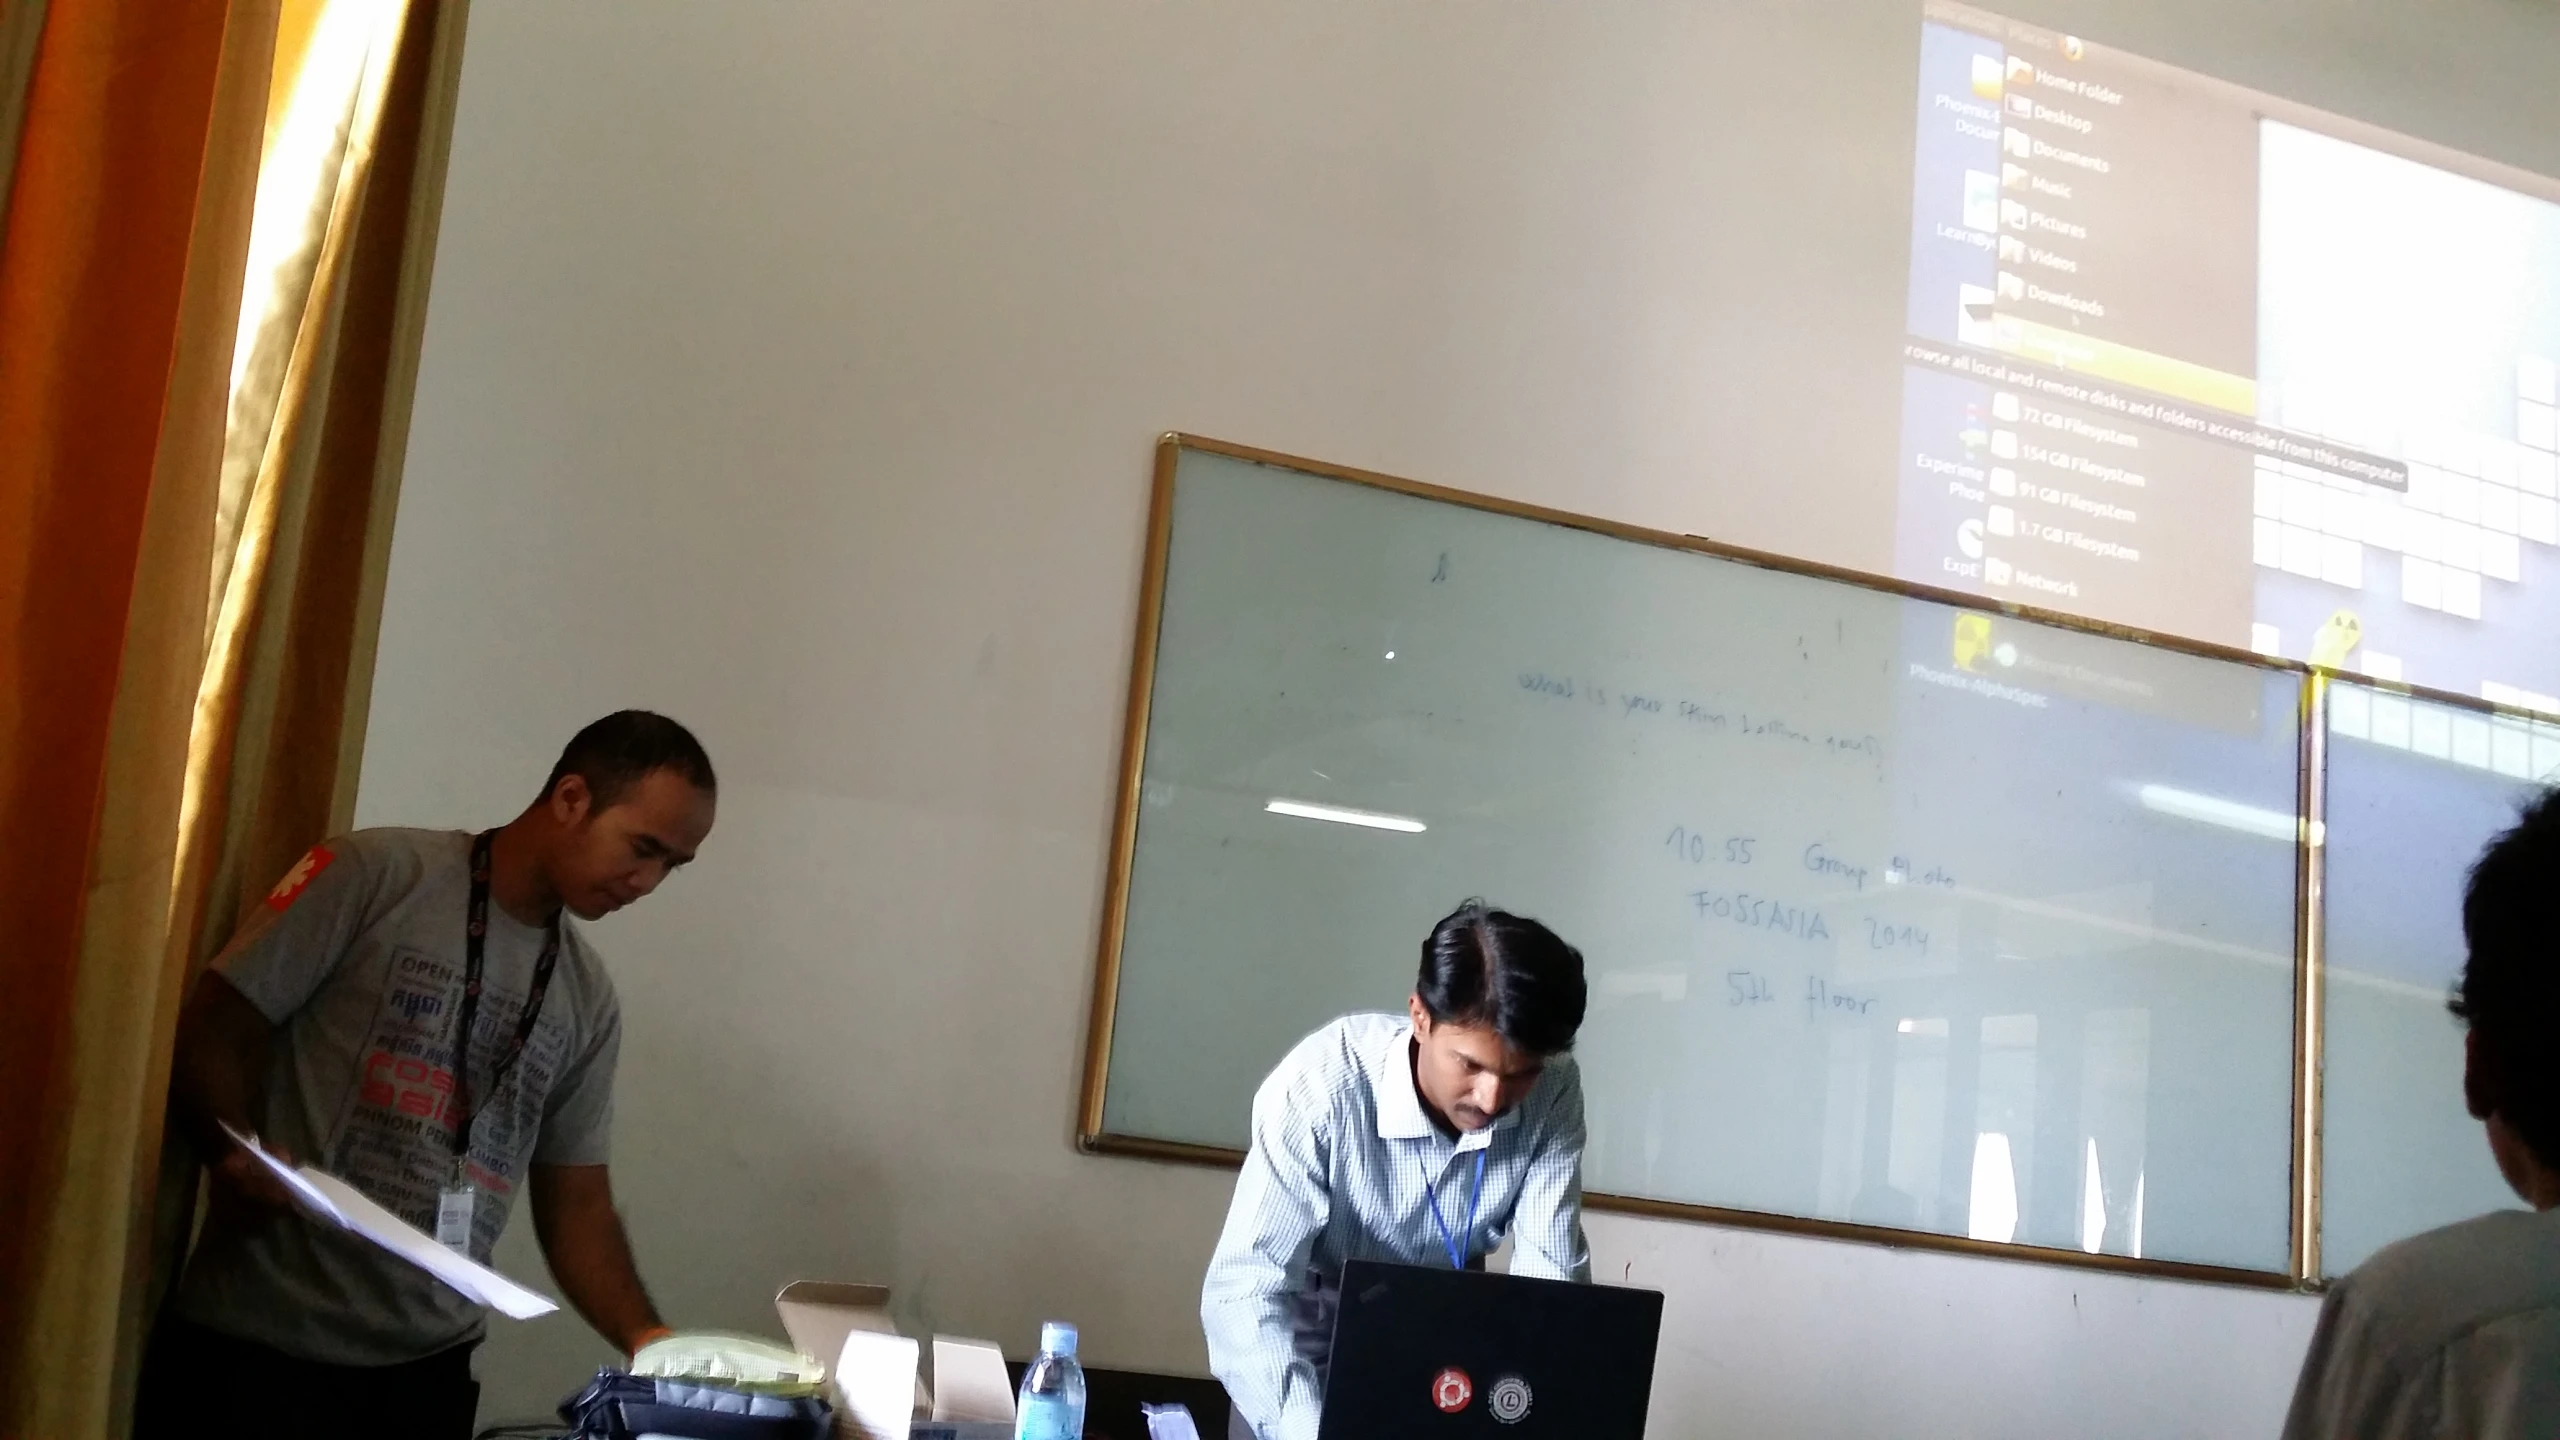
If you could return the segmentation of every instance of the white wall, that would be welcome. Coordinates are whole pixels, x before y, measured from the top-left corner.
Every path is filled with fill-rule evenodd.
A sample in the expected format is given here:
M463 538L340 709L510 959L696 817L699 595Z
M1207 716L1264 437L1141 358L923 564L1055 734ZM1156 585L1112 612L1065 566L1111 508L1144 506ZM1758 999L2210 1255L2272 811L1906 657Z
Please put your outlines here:
M1888 416L1820 413L1828 380L1892 386L1904 279L1917 6L1894 0L1824 3L1226 5L500 1L475 6L362 789L362 822L481 824L512 813L575 725L622 704L660 707L698 728L725 775L720 825L698 869L600 933L627 1007L617 1172L649 1277L677 1320L771 1330L770 1292L795 1275L888 1280L913 1323L1027 1343L1043 1315L1080 1318L1099 1364L1199 1370L1195 1290L1230 1184L1224 1173L1077 1157L1070 1143L1153 436L1168 427L1851 563L1880 564L1890 522L1791 502L1786 476L1889 454ZM1669 1291L1656 1434L2257 1436L2275 1429L2313 1311L2305 1300L1595 1216L1604 1269ZM2412 6L2019 3L2027 17L2545 172L2560 173L2560 16L2490 0ZM502 1329L482 1360L491 1416L539 1412L577 1384L600 1348L570 1319ZM522 1225L506 1257L536 1266Z

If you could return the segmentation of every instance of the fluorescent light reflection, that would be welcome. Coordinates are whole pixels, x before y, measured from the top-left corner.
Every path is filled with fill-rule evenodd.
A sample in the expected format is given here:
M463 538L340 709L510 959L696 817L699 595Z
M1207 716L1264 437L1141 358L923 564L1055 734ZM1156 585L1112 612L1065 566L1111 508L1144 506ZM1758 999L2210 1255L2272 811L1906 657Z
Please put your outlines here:
M2095 1137L2089 1137L2086 1142L2081 1247L2086 1254L2099 1254L2103 1245L2106 1218L2103 1195L2103 1185Z
M2289 843L2297 839L2299 820L2293 812L2275 810L2157 784L2144 784L2137 788L2137 797L2142 807L2165 815ZM2321 827L2313 826L2312 841L2319 844Z
M1970 1239L2007 1244L2014 1240L2019 1216L2016 1178L2009 1136L1996 1132L1980 1132L1977 1136L1972 1172L1967 1232Z
M1316 804L1274 797L1266 803L1265 810L1269 813L1402 833L1423 833L1427 828L1424 822L1410 817Z

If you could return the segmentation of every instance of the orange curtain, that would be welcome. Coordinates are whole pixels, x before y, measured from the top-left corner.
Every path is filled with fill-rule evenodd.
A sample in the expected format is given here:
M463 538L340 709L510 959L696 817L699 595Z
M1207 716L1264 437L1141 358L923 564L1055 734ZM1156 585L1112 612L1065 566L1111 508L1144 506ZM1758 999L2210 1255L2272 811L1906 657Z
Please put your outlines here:
M0 1437L121 1435L141 1343L192 1212L192 1157L163 1157L162 1109L176 1008L195 972L234 924L239 894L263 889L291 854L346 822L422 310L463 9L431 0L321 0L365 38L335 90L293 74L310 37L308 0L287 0L279 105L320 90L305 182L260 185L280 0L45 0L6 210L0 212ZM6 141L12 96L0 91L0 141Z
M350 820L364 709L348 697L369 685L371 632L406 419L417 316L432 248L433 199L441 141L436 76L450 80L464 9L398 0L326 0L324 26L371 30L361 73L320 98L340 132L305 185L261 189L261 236L274 213L289 242L273 277L251 276L241 366L232 391L222 503L217 514L213 601L181 882L200 965L295 857Z
M73 1161L72 1112L85 1101L66 1062L76 1043L76 1003L94 904L130 967L156 971L165 937L165 910L206 601L200 577L209 551L231 353L275 24L274 0L49 0L19 110L19 139L0 250L0 853L9 868L0 903L6 1005L0 1028L0 1231L0 1423L12 1437L85 1431L75 1377L31 1374L23 1363L50 1242L50 1205ZM134 896L164 896L160 927ZM112 770L127 806L109 811ZM116 888L101 902L93 879Z

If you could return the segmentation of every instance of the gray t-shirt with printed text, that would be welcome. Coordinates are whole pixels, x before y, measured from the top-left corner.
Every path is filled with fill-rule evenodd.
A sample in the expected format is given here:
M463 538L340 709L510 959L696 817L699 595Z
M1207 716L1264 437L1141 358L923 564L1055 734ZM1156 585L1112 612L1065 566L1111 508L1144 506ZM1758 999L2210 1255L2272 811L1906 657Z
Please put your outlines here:
M463 985L471 835L460 833L376 828L316 846L279 884L213 965L278 1029L259 1133L301 1161L338 1176L419 1228L433 1232L439 1195L450 1175L460 1090L453 1072L453 1043ZM478 1306L424 1272L363 1241L301 1216L242 1216L220 1209L209 1220L174 1301L182 1319L303 1358L342 1365L396 1365L478 1338L485 1322ZM617 1000L598 957L564 916L559 959L531 1037L496 1093L476 1098L469 1173L479 1192L471 1250L486 1262L531 1164L605 1164L620 1024ZM490 903L483 989L470 1046L469 1080L478 1092L517 1031L545 934Z

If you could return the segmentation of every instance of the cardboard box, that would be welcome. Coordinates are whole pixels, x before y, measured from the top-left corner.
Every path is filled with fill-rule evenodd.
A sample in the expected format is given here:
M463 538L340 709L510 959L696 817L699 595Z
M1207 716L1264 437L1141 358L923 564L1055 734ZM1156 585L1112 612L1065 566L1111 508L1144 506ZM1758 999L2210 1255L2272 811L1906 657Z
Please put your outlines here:
M1013 1392L1000 1349L989 1342L939 1335L933 1337L934 1387L920 1374L921 1346L900 1334L889 1312L890 1291L883 1286L806 1280L787 1284L776 1296L776 1308L790 1341L804 1353L827 1361L839 1440L1013 1440Z

